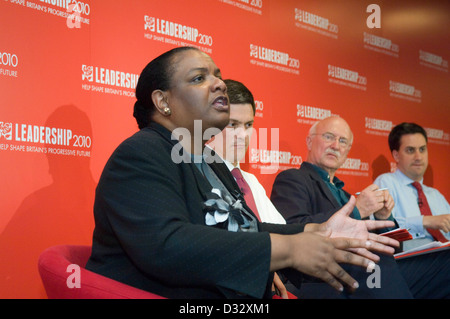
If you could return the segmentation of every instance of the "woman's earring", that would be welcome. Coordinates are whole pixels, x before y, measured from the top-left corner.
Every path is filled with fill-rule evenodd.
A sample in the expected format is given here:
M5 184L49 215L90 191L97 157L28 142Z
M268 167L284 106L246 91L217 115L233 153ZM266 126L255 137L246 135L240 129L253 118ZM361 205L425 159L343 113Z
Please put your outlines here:
M171 109L168 107L166 107L163 109L164 115L168 116L171 115Z

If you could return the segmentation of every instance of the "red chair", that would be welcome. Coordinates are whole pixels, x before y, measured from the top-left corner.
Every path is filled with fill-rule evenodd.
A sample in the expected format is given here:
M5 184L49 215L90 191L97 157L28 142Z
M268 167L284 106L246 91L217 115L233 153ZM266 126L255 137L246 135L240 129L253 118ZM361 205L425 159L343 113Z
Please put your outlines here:
M91 247L79 245L62 245L51 247L45 250L39 257L38 266L39 272L49 299L166 299L157 295L122 283L90 271L84 268L91 253ZM80 268L80 287L69 288L67 280L73 271L67 266L77 264Z

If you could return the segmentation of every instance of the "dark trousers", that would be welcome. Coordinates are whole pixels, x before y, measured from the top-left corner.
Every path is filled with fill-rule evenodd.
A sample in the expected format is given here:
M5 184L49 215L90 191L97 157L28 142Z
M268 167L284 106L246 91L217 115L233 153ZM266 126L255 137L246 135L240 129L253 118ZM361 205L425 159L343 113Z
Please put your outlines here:
M291 280L287 285L287 289L301 299L409 299L413 298L409 288L395 260L392 256L380 255L380 260L378 264L378 270L371 272L361 267L350 265L341 265L359 284L359 288L351 293L348 289L341 293L327 284L311 278L303 278L301 284L293 278L291 273L287 273L287 278ZM293 283L297 283L295 287Z
M300 286L296 280L287 283L287 289L301 299L373 299L377 298L386 299L450 299L450 250L440 251L418 256L402 259L395 261L392 257L382 256L379 265L381 274L379 288L373 285L374 281L370 278L374 276L374 273L369 273L360 267L352 266L343 266L344 269L354 278L358 281L360 287L355 292L351 293L347 291L340 293L327 284L314 280L303 280ZM296 282L295 287L291 282Z
M397 261L398 266L406 281L415 299L450 299L450 250L443 250L445 251L431 253L423 255L401 259Z

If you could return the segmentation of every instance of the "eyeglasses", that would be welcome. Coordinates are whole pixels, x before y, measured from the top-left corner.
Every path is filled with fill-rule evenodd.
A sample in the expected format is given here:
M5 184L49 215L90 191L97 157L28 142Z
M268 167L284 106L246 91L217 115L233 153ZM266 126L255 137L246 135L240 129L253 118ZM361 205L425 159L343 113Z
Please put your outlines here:
M332 143L336 141L337 138L340 146L340 147L345 148L347 148L351 146L350 142L347 138L343 137L338 137L332 133L328 132L322 134L316 133L310 135L321 135L322 139L326 142L328 143Z

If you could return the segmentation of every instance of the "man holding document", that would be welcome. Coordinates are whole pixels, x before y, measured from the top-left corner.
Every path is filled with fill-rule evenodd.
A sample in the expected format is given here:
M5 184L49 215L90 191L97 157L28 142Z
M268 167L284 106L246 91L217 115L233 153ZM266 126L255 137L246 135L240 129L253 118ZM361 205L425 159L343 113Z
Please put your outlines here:
M289 169L282 172L276 177L272 190L271 199L277 209L284 217L288 223L313 222L322 222L327 220L348 201L351 195L343 189L345 183L335 176L335 172L344 164L353 142L353 135L349 126L345 120L339 117L333 116L315 123L311 128L306 140L308 151L308 156L299 169ZM381 289L388 284L386 280L401 281L397 278L390 277L398 270L404 278L414 298L450 298L450 264L444 255L438 262L425 257L418 261L417 257L396 261L391 256L382 256L385 263L380 263L381 279ZM367 187L357 196L356 207L353 212L353 218L358 219L370 218L395 220L392 213L395 201L388 190L381 190L378 185L372 184ZM301 297L312 292L320 292L312 283L303 284L297 293ZM395 292L392 298L406 298ZM326 298L330 296L317 294L317 298Z
M397 164L397 170L392 173L386 173L377 177L374 184L388 188L395 201L394 215L401 227L409 229L414 239L403 244L405 250L417 247L435 241L448 242L450 238L450 205L442 194L436 189L423 185L423 177L428 166L427 132L419 125L412 123L402 123L393 128L389 136L389 146L393 157ZM423 211L426 207L430 208L431 212Z
M443 195L436 189L423 185L423 178L428 166L428 148L426 131L420 126L414 123L401 123L393 128L388 137L389 146L393 157L397 164L396 172L382 174L376 178L375 184L388 188L394 199L395 203L393 213L400 226L409 230L413 239L403 243L404 251L413 250L423 251L426 247L445 245L450 245L450 205ZM427 250L429 256L417 256L416 259L433 259L437 263L447 264L446 269L442 270L443 275L442 283L443 287L449 287L450 283L449 275L450 255L450 249L445 250Z

